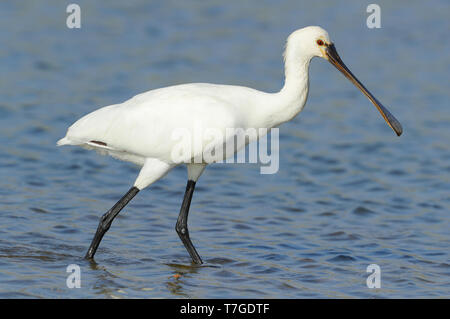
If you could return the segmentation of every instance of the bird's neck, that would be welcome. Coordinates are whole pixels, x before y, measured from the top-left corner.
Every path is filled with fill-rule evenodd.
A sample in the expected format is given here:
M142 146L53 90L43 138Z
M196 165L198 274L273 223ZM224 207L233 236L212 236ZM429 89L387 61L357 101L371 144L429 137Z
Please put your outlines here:
M311 58L310 57L306 57L291 55L288 52L285 57L285 82L283 87L279 92L274 94L274 102L271 108L270 114L271 122L271 126L275 127L294 118L304 107L308 94L309 82L308 75Z

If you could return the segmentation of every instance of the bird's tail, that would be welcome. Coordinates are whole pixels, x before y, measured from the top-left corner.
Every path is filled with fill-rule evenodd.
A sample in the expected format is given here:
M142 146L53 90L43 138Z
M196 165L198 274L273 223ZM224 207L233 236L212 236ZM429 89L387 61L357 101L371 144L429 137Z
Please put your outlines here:
M73 143L66 137L63 138L57 141L57 146L69 145Z

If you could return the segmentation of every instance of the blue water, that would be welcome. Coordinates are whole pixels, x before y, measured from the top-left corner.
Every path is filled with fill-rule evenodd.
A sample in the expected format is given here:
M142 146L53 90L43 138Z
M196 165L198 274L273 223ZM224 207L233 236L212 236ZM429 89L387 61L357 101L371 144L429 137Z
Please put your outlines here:
M366 28L366 3L358 1L80 1L82 26L78 31L66 28L66 2L43 0L0 2L0 297L7 298L244 298L343 298L450 297L450 181L449 40L449 1L377 1L381 8L381 29ZM140 194L123 210L106 235L92 263L83 259L101 216L130 188L139 170L136 166L75 147L58 148L54 145L76 119L101 106L117 103L150 89L186 82L207 82L243 85L274 92L282 88L283 74L281 52L288 33L306 25L320 25L328 30L344 62L402 123L405 132L399 139L385 123L370 102L325 60L315 59L311 65L310 94L305 110L291 122L280 127L280 169L276 175L261 175L257 164L210 165L197 184L189 218L191 238L206 263L200 267L193 266L174 229L186 182L186 170L181 166ZM381 289L366 288L367 265L376 263L381 269ZM81 289L66 287L68 264L78 264L81 269Z

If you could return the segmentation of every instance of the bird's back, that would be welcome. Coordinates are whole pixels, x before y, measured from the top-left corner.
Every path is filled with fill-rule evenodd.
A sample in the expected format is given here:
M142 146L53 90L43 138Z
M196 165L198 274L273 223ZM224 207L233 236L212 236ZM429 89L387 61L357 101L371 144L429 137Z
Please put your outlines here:
M121 104L106 106L86 115L77 121L68 129L66 137L58 141L58 145L78 145L92 147L112 152L126 153L145 158L157 158L171 162L171 152L177 140L175 135L185 132L195 133L195 129L202 129L212 128L223 131L227 128L245 128L248 124L248 108L258 103L264 93L245 87L199 83L193 83L162 88L153 90L137 95Z

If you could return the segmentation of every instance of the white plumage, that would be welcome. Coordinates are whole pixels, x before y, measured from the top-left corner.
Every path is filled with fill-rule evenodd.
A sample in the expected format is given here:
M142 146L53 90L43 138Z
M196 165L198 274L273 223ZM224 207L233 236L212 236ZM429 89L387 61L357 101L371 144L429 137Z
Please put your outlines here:
M306 55L299 51L304 47L297 44L306 38L320 37L329 42L328 33L319 27L310 27L296 31L289 38L285 53L285 84L281 91L276 93L266 93L248 87L202 83L183 84L152 90L138 95L122 103L101 108L81 118L69 128L65 137L58 141L57 145L76 145L98 150L114 157L144 166L149 158L154 166L157 159L167 164L162 167L169 169L175 166L171 154L176 141L170 137L175 129L184 128L193 132L195 127L222 129L224 136L226 128L273 128L291 119L301 111L306 101L308 90L308 68L311 57L323 53L313 45L312 53ZM139 183L134 185L141 189L149 185ZM194 149L191 155L196 156L202 149ZM157 180L147 179L148 184ZM162 169L160 173L162 177L166 172ZM91 142L101 142L106 145Z

